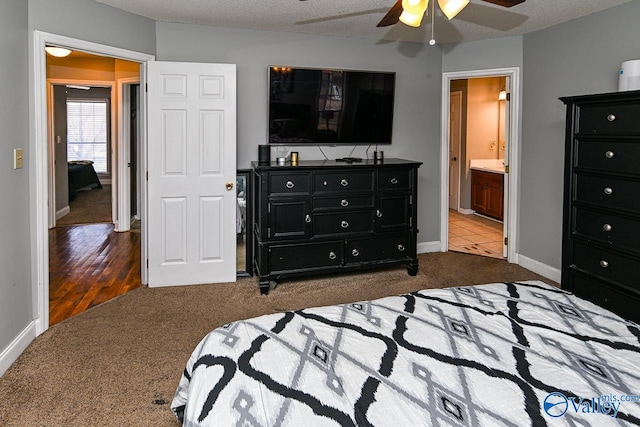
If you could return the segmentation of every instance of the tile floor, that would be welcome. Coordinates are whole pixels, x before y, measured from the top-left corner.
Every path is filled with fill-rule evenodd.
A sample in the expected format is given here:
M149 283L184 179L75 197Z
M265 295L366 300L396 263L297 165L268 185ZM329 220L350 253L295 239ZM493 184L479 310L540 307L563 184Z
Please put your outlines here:
M474 214L465 215L453 210L449 210L449 250L452 251L469 253L502 259L503 241L503 224Z

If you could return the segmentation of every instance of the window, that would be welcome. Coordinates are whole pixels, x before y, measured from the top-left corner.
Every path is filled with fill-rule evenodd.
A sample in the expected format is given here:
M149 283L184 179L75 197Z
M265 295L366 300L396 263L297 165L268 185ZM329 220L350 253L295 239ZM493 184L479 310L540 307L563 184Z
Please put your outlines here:
M94 168L97 173L109 173L108 148L108 100L101 99L99 100L67 100L67 156L69 161L90 160L94 162Z

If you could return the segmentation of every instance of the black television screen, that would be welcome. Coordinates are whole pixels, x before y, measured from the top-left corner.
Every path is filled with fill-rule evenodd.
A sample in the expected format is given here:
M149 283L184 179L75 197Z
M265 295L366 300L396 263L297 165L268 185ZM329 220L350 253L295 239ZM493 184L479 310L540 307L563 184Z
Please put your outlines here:
M273 66L269 70L268 122L269 134L268 142L272 144L291 145L386 144L391 144L394 103L395 73L386 72L356 71L333 69L315 69Z

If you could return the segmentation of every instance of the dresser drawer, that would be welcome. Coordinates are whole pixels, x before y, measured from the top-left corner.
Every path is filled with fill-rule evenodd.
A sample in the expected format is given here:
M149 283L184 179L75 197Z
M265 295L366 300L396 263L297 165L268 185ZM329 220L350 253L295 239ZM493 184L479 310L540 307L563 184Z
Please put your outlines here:
M590 134L627 135L640 134L640 104L633 103L627 104L597 105L582 106L579 110L579 123L578 132L584 134Z
M593 176L577 174L576 181L576 200L591 203L595 203L608 208L617 209L621 209L634 212L640 212L640 181L618 179L611 177Z
M574 232L579 234L587 238L596 240L614 245L631 249L640 252L640 221L608 213L603 213L591 210L586 208L576 207L575 210Z
M409 238L409 234L404 233L380 238L360 239L351 239L346 242L345 263L357 263L401 259L405 257L409 258L414 255L410 254Z
M310 194L310 173L290 173L288 172L284 173L272 172L269 176L269 185L270 195Z
M271 272L288 271L309 268L328 267L341 265L343 260L343 241L331 241L333 242L312 243L271 246L269 250L269 258Z
M409 189L411 182L410 176L411 171L406 169L382 169L378 171L377 184L379 190L404 189Z
M576 144L576 157L575 166L582 168L621 173L640 174L640 140L624 141L590 140L578 140Z
M372 195L366 196L355 196L349 194L333 197L318 197L314 198L314 210L341 210L357 208L373 208L374 204L374 198Z
M629 292L619 288L599 281L594 278L586 277L578 273L571 271L569 279L569 289L574 289L573 292L576 296L583 298L613 312L626 319L636 322L640 322L640 310L637 309L640 307L640 295L635 293Z
M338 192L343 193L369 191L373 191L373 171L339 171L337 172L328 172L316 173L314 176L314 193Z
M367 210L365 211L329 213L313 214L313 228L315 236L334 235L348 233L373 233L373 210Z
M574 241L573 250L573 256L569 263L570 264L581 270L614 282L636 289L640 292L640 260L634 258L628 257L580 242Z

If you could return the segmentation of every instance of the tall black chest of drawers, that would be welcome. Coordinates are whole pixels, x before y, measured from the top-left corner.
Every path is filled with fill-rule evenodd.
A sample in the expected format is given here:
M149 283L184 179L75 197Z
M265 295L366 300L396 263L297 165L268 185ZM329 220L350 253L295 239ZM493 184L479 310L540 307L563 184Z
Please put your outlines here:
M369 161L348 163L332 161L300 161L295 165L260 164L253 161L254 197L254 270L259 279L260 292L266 294L280 278L356 271L406 262L409 275L417 274L418 264L416 246L417 224L417 170L421 163L399 159L385 159L383 163Z
M635 91L560 98L567 105L563 233L562 288L604 307L630 320L640 321L640 91Z

